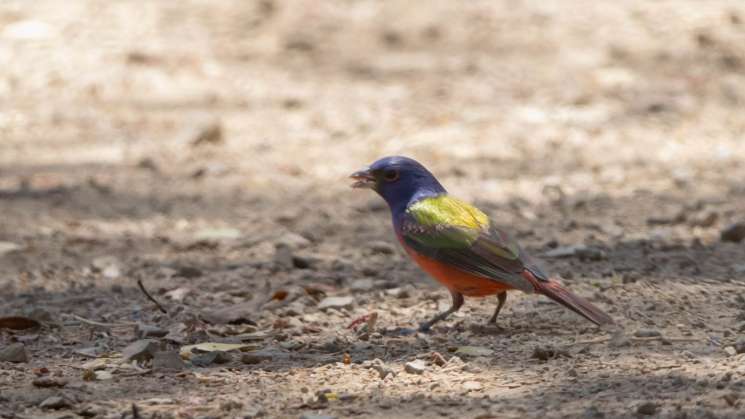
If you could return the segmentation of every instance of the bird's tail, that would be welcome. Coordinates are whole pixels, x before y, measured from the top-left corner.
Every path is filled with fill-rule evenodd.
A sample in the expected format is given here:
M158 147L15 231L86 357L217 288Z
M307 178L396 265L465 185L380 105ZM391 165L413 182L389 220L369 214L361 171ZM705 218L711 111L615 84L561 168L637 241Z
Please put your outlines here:
M614 324L613 318L585 299L573 293L562 286L556 280L541 281L533 278L531 281L535 287L537 292L542 294L561 304L589 320L599 326L610 324Z

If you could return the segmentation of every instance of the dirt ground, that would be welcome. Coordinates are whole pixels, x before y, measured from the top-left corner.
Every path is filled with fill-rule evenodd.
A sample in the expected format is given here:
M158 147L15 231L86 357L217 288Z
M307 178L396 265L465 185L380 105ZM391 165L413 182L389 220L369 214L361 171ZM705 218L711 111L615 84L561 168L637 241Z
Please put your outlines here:
M43 322L40 329L0 330L0 358L15 349L20 362L0 362L0 418L254 418L488 418L743 417L745 408L745 242L722 240L721 233L745 217L745 5L740 1L430 1L108 1L6 0L0 8L0 316L24 316ZM382 156L402 153L424 162L454 195L478 204L571 288L612 314L620 330L602 330L542 297L511 293L498 328L484 326L497 299L468 299L462 310L428 334L412 333L418 322L449 305L448 293L428 279L405 256L393 238L387 209L373 193L350 189L346 175ZM229 351L198 352L182 346L208 342L245 344ZM140 279L167 311L164 315L138 290ZM373 313L378 320L348 329L354 319Z

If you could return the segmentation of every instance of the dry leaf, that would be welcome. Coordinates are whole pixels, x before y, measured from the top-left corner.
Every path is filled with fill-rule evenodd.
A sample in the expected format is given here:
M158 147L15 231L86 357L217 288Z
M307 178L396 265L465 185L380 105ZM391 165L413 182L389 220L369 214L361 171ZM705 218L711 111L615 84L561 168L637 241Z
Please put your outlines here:
M41 327L41 325L39 322L33 319L25 317L19 316L9 316L0 318L0 329L23 330Z

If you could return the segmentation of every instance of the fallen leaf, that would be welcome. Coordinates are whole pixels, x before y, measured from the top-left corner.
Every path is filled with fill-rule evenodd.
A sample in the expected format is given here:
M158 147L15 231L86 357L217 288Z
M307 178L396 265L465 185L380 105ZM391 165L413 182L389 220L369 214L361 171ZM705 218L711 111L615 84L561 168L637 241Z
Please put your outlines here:
M19 316L9 316L0 318L0 329L23 330L41 327L41 325L39 322L33 319L25 317Z

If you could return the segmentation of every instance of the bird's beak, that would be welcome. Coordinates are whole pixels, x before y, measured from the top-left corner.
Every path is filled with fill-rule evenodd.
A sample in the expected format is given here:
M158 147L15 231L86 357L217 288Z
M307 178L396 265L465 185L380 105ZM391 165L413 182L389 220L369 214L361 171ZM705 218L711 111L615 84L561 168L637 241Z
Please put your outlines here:
M356 181L351 185L354 188L363 188L374 189L377 183L375 178L372 174L369 169L365 169L356 172L350 175L350 178Z

